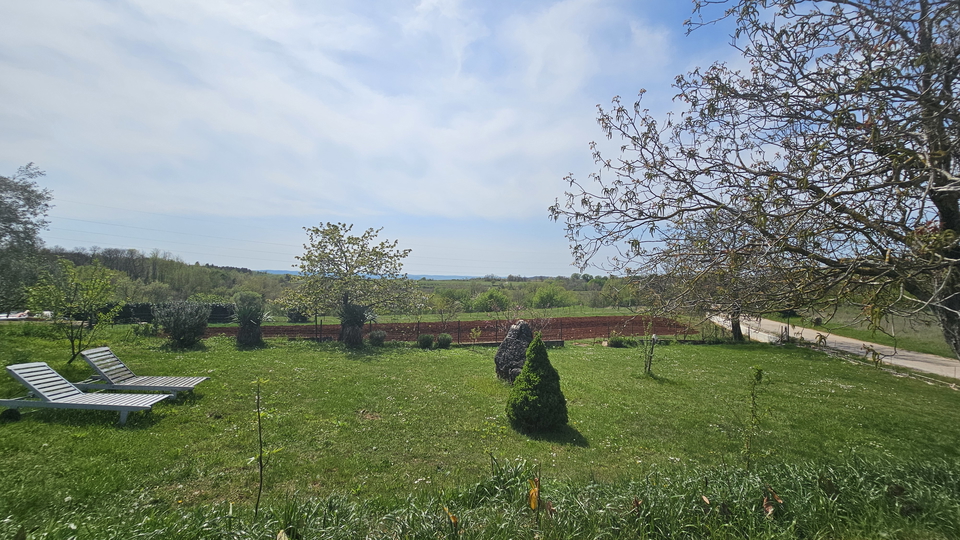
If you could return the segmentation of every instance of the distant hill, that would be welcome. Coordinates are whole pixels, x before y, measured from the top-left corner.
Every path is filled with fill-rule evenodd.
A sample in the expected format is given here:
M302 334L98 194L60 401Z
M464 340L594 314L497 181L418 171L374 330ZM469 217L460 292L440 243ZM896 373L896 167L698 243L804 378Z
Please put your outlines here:
M407 277L413 280L418 280L422 279L431 280L464 280L477 278L480 276L439 275L424 275L412 274ZM263 272L270 274L286 274L295 275L299 272L291 270L260 270Z

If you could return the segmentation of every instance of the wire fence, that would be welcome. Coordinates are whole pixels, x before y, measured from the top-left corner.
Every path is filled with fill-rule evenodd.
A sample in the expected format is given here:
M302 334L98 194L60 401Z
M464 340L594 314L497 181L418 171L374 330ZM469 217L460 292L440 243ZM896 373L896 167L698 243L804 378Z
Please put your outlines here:
M608 317L577 317L526 319L535 332L540 332L544 341L560 341L580 339L608 338L613 335L640 336L655 334L662 338L687 339L698 334L697 330L670 318L638 316ZM365 337L371 332L377 330L385 332L387 341L415 341L420 334L438 335L442 333L449 334L457 344L482 343L498 343L502 341L510 327L516 321L512 319L493 319L491 320L400 323L368 323L364 328ZM291 339L308 339L320 341L338 340L341 325L335 319L319 319L313 324L262 326L264 338L285 337ZM233 335L237 331L235 327L207 328L206 337L221 335Z

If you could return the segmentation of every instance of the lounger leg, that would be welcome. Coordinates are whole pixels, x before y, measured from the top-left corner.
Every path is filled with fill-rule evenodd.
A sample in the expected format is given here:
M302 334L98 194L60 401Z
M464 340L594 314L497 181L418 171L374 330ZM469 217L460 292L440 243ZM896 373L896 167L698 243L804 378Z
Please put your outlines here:
M120 415L119 424L121 426L125 425L129 412L130 411L120 411Z

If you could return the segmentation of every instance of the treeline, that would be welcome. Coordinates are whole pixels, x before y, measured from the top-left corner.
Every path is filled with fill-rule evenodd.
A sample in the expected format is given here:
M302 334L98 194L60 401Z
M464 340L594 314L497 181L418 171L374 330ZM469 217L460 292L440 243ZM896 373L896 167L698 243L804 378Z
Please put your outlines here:
M43 251L46 260L67 259L77 266L87 266L97 260L112 272L113 302L141 306L180 301L192 301L213 304L231 304L235 294L242 291L259 293L267 302L274 303L286 288L293 285L295 276L287 274L272 274L248 269L187 262L167 252L155 250L148 254L135 249L97 248L79 248L70 250L54 247ZM469 280L418 281L425 298L425 311L437 313L465 313L510 311L519 307L538 309L583 306L595 308L637 306L639 301L625 278L575 273L568 277L487 276ZM286 310L274 304L273 314L286 314ZM294 319L298 319L295 313L288 313Z
M52 259L66 259L78 266L87 266L98 260L105 267L115 272L112 278L115 302L158 304L176 301L194 301L208 303L230 303L237 292L244 291L256 292L269 301L275 300L285 287L289 286L292 276L284 274L270 274L243 268L190 264L169 253L156 250L148 254L132 249L97 248L68 250L56 247L44 251Z
M570 276L522 278L511 276L505 279L494 276L486 276L480 279L457 282L446 281L434 284L424 281L422 286L429 295L431 307L435 310L453 308L463 312L485 312L509 310L519 307L539 309L584 306L595 308L636 306L639 302L634 289L625 278L574 273Z

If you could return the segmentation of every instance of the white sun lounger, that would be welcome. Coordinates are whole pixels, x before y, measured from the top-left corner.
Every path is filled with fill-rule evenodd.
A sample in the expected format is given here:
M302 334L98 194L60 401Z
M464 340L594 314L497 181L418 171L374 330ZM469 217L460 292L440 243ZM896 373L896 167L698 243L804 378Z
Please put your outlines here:
M30 390L30 395L20 398L0 400L0 406L17 409L22 408L54 408L103 410L118 411L120 415L119 425L124 425L130 412L150 410L154 404L171 396L164 394L120 394L84 393L43 362L8 365L5 369L17 380Z
M77 387L86 390L95 390L99 389L110 390L157 391L172 393L174 400L178 392L192 391L196 385L208 379L208 377L152 376L137 376L113 353L109 347L100 347L81 351L81 355L96 372L95 376L76 384Z

